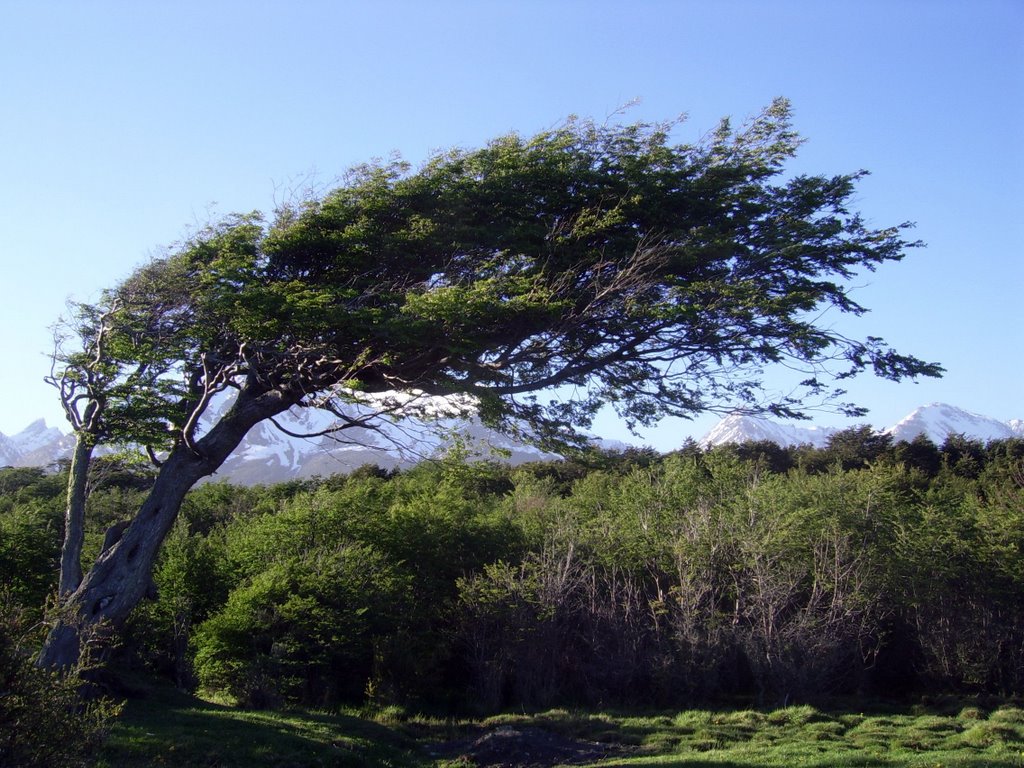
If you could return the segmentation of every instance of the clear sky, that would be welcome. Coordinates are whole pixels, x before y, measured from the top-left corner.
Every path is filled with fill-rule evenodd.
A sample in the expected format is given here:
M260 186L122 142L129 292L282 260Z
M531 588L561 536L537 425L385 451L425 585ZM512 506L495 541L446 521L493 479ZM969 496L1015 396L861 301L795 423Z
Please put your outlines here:
M557 124L572 113L602 120L635 99L626 119L662 119L688 113L678 139L694 141L727 115L741 121L781 94L794 104L796 128L808 139L793 169L816 173L873 172L859 187L859 208L876 227L911 220L928 247L859 280L856 298L873 312L841 327L859 335L881 335L901 351L946 365L943 380L899 385L862 376L849 387L852 397L872 410L867 422L887 426L926 402L943 401L1002 420L1024 417L1024 238L1023 233L1024 3L1019 0L739 0L606 2L599 0L300 2L246 0L0 1L0 433L13 435L39 416L65 429L55 392L42 383L52 345L49 328L70 298L89 301L164 246L220 213L269 209L291 189L329 183L351 165L398 151L415 165L438 148L477 146L508 130L529 134ZM715 418L664 424L647 437L663 450L708 430ZM607 417L598 424L605 437L625 436ZM849 424L824 414L819 424Z

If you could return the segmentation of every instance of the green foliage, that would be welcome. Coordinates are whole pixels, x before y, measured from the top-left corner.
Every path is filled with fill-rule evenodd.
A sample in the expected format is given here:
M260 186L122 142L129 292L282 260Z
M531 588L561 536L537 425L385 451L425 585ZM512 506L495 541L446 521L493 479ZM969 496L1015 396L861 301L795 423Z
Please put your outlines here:
M960 472L962 447L927 448L939 458L934 475L906 460L905 446L879 443L852 431L826 461L808 461L807 449L729 448L684 451L664 457L600 456L594 466L565 462L515 468L466 463L459 453L396 475L368 471L315 483L251 489L207 485L192 493L153 573L158 596L133 617L134 649L183 686L195 682L259 706L292 703L325 706L342 700L477 709L601 702L664 704L742 696L770 703L816 700L835 693L956 690L1014 695L1023 691L1024 467L1018 442L989 446L973 456L970 472Z
M60 552L60 516L53 507L34 499L30 501L15 502L8 511L0 507L0 582L12 598L38 615L47 598L56 586L55 576ZM17 493L15 499L23 494Z
M369 428L414 414L417 397L454 395L486 424L561 448L586 444L584 432L602 406L611 404L631 427L729 405L785 416L801 416L809 399L831 403L846 413L861 413L833 383L867 370L889 379L941 375L941 366L893 351L877 336L853 340L818 322L830 309L858 315L866 311L849 296L850 277L901 257L916 244L903 238L908 224L872 230L849 208L860 173L833 176L785 174L799 144L787 100L779 99L737 131L726 121L698 144L672 144L672 123L617 125L575 120L532 137L505 135L478 149L440 152L417 170L398 160L360 166L323 197L283 206L268 218L257 212L230 216L203 229L103 293L97 304L76 304L57 330L52 377L78 441L68 480L67 534L58 593L78 621L123 623L146 591L133 570L151 572L187 489L219 468L253 426L295 407L324 407L340 417L338 429ZM499 549L481 526L465 548L461 528L474 526L467 506L480 501L443 485L427 513L419 496L395 501L381 551L400 560L420 584L438 575L428 592L453 597L455 570ZM106 558L83 578L80 572L88 470L93 448L102 443L131 444L165 457L149 493L121 540L132 556ZM764 370L778 363L807 374L790 396L766 400ZM61 624L46 644L44 663L67 664L77 651L76 635ZM423 528L430 547L445 546L452 557L439 560L386 534ZM199 428L215 399L230 389L235 397L214 422ZM566 385L573 387L573 398L553 396Z
M1018 691L1024 682L1020 651L1024 646L1024 473L1020 465L993 464L983 485L969 479L982 471L976 455L965 460L961 445L956 445L953 456L918 505L903 520L898 544L906 575L908 619L912 620L925 661L921 671L934 684L974 690ZM968 465L967 478L961 471Z
M83 683L81 666L64 675L37 668L34 663L35 650L40 639L39 626L30 624L27 613L5 587L0 593L0 764L8 768L51 768L55 766L91 766L97 749L106 737L108 730L121 707L106 699L82 700L80 693Z
M12 599L32 616L37 619L41 617L45 603L56 587L56 573L62 533L62 513L61 506L65 474L49 474L38 468L7 468L0 469L0 582L8 599Z
M373 672L373 639L407 601L404 582L371 548L339 544L332 551L322 550L300 559L288 559L275 563L232 592L222 610L205 622L197 631L195 667L201 685L227 691L242 702L261 707L288 699L315 703L360 699Z
M0 498L9 501L23 501L31 499L51 500L61 495L64 491L64 482L66 478L58 474L49 476L44 469L37 467L2 467L0 471Z
M190 688L195 682L189 645L195 627L204 621L224 604L228 594L229 582L221 537L198 535L191 531L187 522L182 517L166 540L153 575L156 599L144 602L133 613L130 624L130 638L139 646L149 666L171 677L180 688Z
M889 585L877 577L887 572L887 548L891 540L902 484L900 472L881 469L861 472L836 472L818 475L795 474L766 477L750 489L736 511L729 537L736 545L733 575L737 587L735 617L738 622L740 640L760 690L777 700L800 699L838 690L856 689L863 665L878 650L880 621L889 609L884 596Z
M230 522L242 520L276 508L279 502L279 497L285 497L288 489L284 484L273 489L238 487L223 482L202 484L189 493L183 504L181 513L186 522L189 531L196 534L205 535L213 530Z
M761 476L756 464L741 463L729 452L716 451L700 460L679 456L620 477L596 471L577 483L567 499L553 498L550 485L523 476L511 498L531 529L540 526L541 536L522 565L498 564L461 583L462 630L488 706L522 699L541 706L565 695L596 702L642 689L646 698L674 700L685 692L702 696L740 692L752 683L765 697L806 697L857 686L865 664L878 648L881 622L893 607L884 599L891 560L886 552L906 485L899 470ZM544 681L543 691L528 681Z
M223 687L245 700L317 702L358 699L368 690L375 696L446 696L448 691L437 690L452 655L443 625L459 577L517 549L519 538L492 494L481 490L493 483L494 468L449 461L390 479L367 473L298 493L259 513L235 518L209 536L219 550L228 592L226 601L211 611L195 636L195 670L204 686Z
M126 438L153 448L195 439L195 419L214 394L243 380L245 393L279 392L290 406L336 386L345 398L394 390L473 394L485 419L512 429L517 419L541 437L568 442L608 402L634 425L730 402L752 409L795 415L806 397L841 398L826 382L868 369L886 378L940 374L940 366L895 353L875 337L853 341L814 323L826 308L861 314L843 282L858 271L901 258L916 243L902 239L907 224L872 231L849 207L860 174L783 177L802 140L792 130L790 104L780 98L738 130L726 122L699 144L673 144L673 123L617 125L575 119L532 137L502 135L480 149L439 152L415 172L402 160L381 161L352 169L341 186L321 197L283 206L269 219L258 213L235 215L210 225L107 292L97 306L76 305L66 331L83 349L58 352L55 379L83 434L94 440ZM798 392L777 402L762 402L762 365L783 361L808 373ZM568 383L578 388L572 401L553 401L537 394Z

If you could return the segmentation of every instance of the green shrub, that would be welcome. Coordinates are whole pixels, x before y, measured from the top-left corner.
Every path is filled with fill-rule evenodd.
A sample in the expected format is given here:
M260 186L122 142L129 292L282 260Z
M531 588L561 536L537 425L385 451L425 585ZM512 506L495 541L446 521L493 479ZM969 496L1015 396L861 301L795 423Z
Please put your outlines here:
M0 513L0 584L4 585L11 597L23 606L32 608L38 617L49 594L55 590L60 551L61 530L59 520L52 510L38 501L17 502L8 510Z
M83 684L80 667L65 675L35 667L33 650L41 639L37 626L27 625L26 612L13 601L7 590L0 594L0 764L6 768L46 768L84 766L92 763L90 758L104 738L121 707L106 699L84 700L80 694Z
M374 674L375 639L393 626L394 615L405 603L405 582L369 547L339 544L332 550L321 550L270 565L244 586L233 591L223 608L200 626L194 639L196 673L202 687L225 691L247 705L265 707L288 701L317 705L360 700Z

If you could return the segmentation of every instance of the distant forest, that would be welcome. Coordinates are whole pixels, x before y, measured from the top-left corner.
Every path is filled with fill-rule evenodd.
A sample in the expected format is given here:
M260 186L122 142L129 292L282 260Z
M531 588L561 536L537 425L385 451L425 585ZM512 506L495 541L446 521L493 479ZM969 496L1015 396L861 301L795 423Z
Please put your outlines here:
M391 703L437 711L487 711L563 704L680 706L746 699L763 704L813 700L834 694L903 695L950 691L1024 696L1024 439L985 444L954 436L938 447L925 439L895 444L863 427L836 434L826 448L782 448L766 442L702 449L692 443L673 453L590 451L559 461L517 466L469 462L460 450L400 473L365 467L351 474L257 488L210 483L191 490L175 528L163 547L149 598L137 608L116 647L94 641L109 673L144 670L254 706ZM25 468L0 469L0 607L43 622L56 586L67 475ZM119 458L102 458L91 468L86 564L100 551L106 533L134 514L153 477L149 470Z

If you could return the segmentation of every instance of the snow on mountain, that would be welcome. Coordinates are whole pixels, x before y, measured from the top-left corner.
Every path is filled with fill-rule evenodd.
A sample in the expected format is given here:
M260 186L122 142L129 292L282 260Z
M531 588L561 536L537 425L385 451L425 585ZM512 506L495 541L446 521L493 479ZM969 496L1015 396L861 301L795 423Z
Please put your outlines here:
M47 427L45 419L38 419L12 438L22 453L30 453L60 440L63 436L60 430L54 427Z
M950 405L939 403L933 403L917 409L895 425L883 431L892 436L894 441L910 441L922 434L937 444L941 444L950 434L961 434L969 438L985 442L1015 437L1015 430L1011 423L1004 423L992 418L972 413Z
M7 466L14 466L20 455L13 441L9 438L0 433L0 467Z
M409 466L439 453L456 438L461 440L472 457L497 459L513 464L555 457L486 428L476 418L464 418L467 404L439 397L402 395L400 403L413 418L397 422L382 421L378 429L356 426L332 432L340 421L334 413L316 408L293 408L274 420L276 425L268 420L255 425L214 477L242 484L269 484L286 480L345 473L370 463L386 469ZM232 404L229 397L214 406L210 421ZM358 406L350 406L345 410L355 418L362 412ZM375 400L364 405L378 407L383 404Z
M968 438L985 442L1016 437L1024 437L1024 420L1019 419L1003 422L946 404L935 403L918 408L895 425L878 431L892 436L894 442L911 441L919 435L923 435L940 446L950 434L961 434ZM762 418L733 414L723 419L699 441L701 445L706 446L767 440L783 446L810 444L820 448L826 445L830 436L840 430L832 428L792 426Z
M45 466L60 458L68 456L73 445L73 439L65 435L56 427L47 427L44 419L38 419L20 432L10 437L0 434L0 466Z
M336 433L323 434L337 423L337 417L325 411L309 408L294 408L274 420L288 432L284 432L269 421L261 422L252 428L239 446L217 472L216 478L244 484L268 484L285 480L347 472L368 463L390 468L402 463L382 449L373 449L378 437L364 429L355 428Z
M57 432L50 441L29 452L23 452L18 464L22 466L47 466L61 459L69 459L74 449L75 439L70 435L64 435ZM101 447L96 450L101 453L106 449Z
M798 426L780 423L763 418L739 414L731 414L723 419L700 440L699 444L706 447L731 443L769 441L785 447L806 444L810 444L816 447L825 447L830 436L839 430L832 428L812 426Z
M280 428L268 420L256 425L214 476L214 480L227 480L241 484L270 484L287 480L349 472L370 463L387 469L409 466L439 453L456 438L462 441L471 457L492 458L514 464L554 457L484 427L475 418L465 418L469 406L464 400L403 393L385 403L380 396L367 397L362 405L345 406L353 418L381 407L400 406L410 419L382 423L379 429L356 426L332 433L339 420L335 414L316 408L294 408L274 420ZM70 455L75 439L38 420L12 438L0 433L0 466L45 466ZM216 399L199 429L214 423L233 404L233 392Z
M383 425L378 431L360 426L329 434L338 419L334 414L314 408L294 408L275 420L284 431L267 420L254 427L213 478L243 484L270 484L292 479L346 473L369 463L389 469L410 466L425 458L436 455L458 438L473 457L502 460L514 464L557 457L488 429L473 418L458 418L465 413L462 404L446 404L424 397L410 402L424 418ZM917 409L897 424L881 431L897 440L912 440L921 433L939 445L952 433L984 441L1024 436L1024 419L1015 419L1006 423L944 404L934 403ZM782 423L758 417L733 414L723 419L699 441L704 446L767 440L785 446L808 444L819 447L826 445L835 428ZM39 420L10 438L0 433L0 466L45 466L70 455L74 439ZM212 406L208 424L232 404L227 396ZM609 447L609 441L594 440Z

